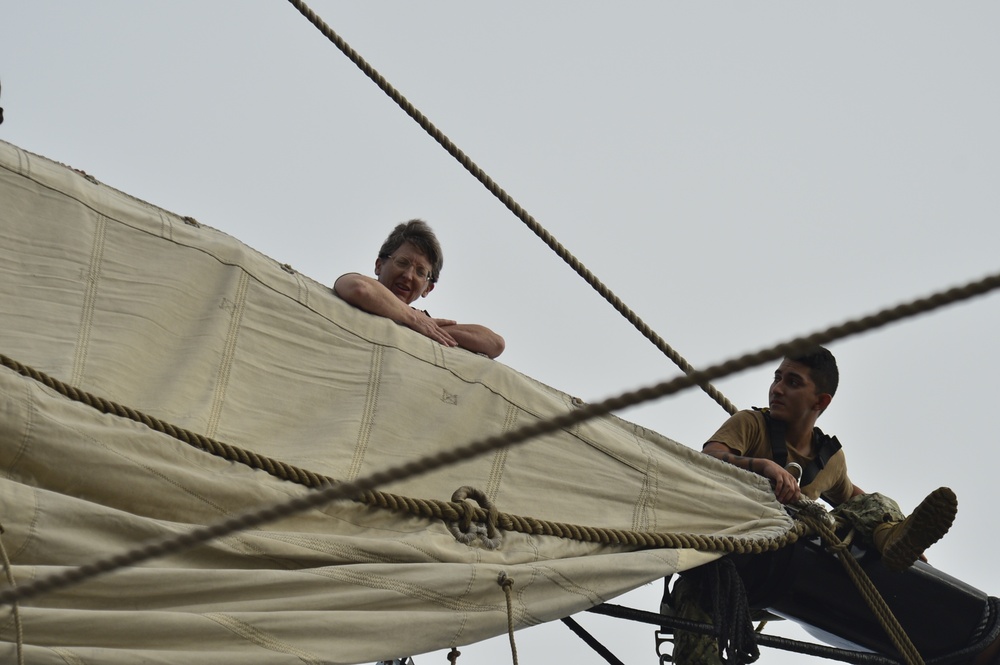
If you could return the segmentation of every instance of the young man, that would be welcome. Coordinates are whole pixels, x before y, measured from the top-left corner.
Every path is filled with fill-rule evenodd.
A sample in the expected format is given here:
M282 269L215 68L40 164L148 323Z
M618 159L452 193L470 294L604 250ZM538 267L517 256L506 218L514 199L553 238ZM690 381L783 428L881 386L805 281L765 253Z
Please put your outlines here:
M926 497L907 519L893 500L877 493L867 494L853 483L848 475L845 455L836 438L827 436L815 426L816 420L831 402L840 379L834 356L822 346L784 360L776 370L768 395L769 409L741 411L730 418L704 445L703 452L765 477L772 483L777 500L786 504L796 501L803 495L814 500L822 498L835 507L834 515L849 523L880 552L886 567L901 571L923 556L924 550L943 536L951 526L957 511L957 500L950 488L939 488ZM802 471L802 483L785 465L795 463Z
M412 220L395 227L381 247L375 262L374 279L357 273L348 273L338 278L333 289L340 298L367 312L388 318L446 346L459 347L494 358L500 355L506 346L503 338L488 328L474 324L460 324L453 320L433 318L425 311L415 309L410 305L419 298L428 296L438 281L443 264L443 255L437 238L428 225L420 220Z
M923 556L923 551L943 536L951 526L957 511L957 499L949 488L939 488L923 500L909 517L905 517L893 500L878 493L866 494L848 476L845 456L838 439L826 435L814 425L818 417L830 404L839 383L839 372L833 355L824 347L816 347L810 351L784 359L775 372L768 394L769 408L741 411L729 418L702 448L704 453L763 476L771 482L777 499L784 505L799 500L803 495L814 500L822 498L835 507L833 513L838 521L851 524L862 538L874 545L888 568L901 572ZM673 660L680 665L722 665L718 639L677 630L674 637ZM681 618L706 623L711 622L711 617L702 604L702 588L698 576L685 574L673 585L671 605Z

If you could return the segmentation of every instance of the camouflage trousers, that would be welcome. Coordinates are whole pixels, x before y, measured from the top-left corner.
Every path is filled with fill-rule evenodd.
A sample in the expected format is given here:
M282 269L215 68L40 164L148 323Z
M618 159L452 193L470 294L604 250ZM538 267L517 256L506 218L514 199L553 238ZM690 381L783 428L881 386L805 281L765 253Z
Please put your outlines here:
M723 665L719 650L717 637L675 630L673 640L672 661L680 665ZM690 621L708 624L712 624L712 617L703 607L701 600L702 591L699 578L689 575L681 575L674 584L672 591L672 604L678 617Z
M903 521L905 517L894 500L878 493L855 496L830 512L840 525L852 526L865 542L872 544L872 535L878 524ZM717 638L678 630L674 632L673 662L679 665L724 665L719 650ZM680 618L701 623L712 623L711 615L701 602L702 593L698 580L694 577L681 575L674 584L672 595L672 604Z
M840 524L852 526L856 531L867 543L871 544L873 531L879 524L904 521L905 517L896 502L890 498L878 493L872 493L855 496L834 509L831 514Z

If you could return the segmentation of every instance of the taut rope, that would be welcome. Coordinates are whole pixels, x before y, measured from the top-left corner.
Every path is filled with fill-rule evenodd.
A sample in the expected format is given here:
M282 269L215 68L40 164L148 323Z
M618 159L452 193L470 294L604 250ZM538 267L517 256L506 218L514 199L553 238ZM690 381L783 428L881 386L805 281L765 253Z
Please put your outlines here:
M1000 288L1000 273L960 286L955 287L756 352L749 353L686 376L680 377L591 404L544 421L526 425L501 435L481 439L447 451L442 451L350 482L331 484L326 480L315 492L192 530L186 534L153 541L128 552L103 558L0 593L0 604L12 603L76 584L92 577L169 554L184 551L229 534L275 521L343 498L390 496L372 491L382 485L403 480L571 426L646 401L676 393L687 388L759 365L812 346L853 335ZM583 541L646 547L694 548L709 551L758 553L779 548L796 541L808 528L801 524L781 538L750 543L728 537L644 532L577 526L509 516L514 529L531 528L530 533L576 538ZM60 382L0 355L0 363L57 389ZM431 503L401 497L406 505L427 505ZM86 393L67 386L81 402ZM96 400L95 405L109 406L114 404L106 400Z
M843 565L848 575L855 584L867 604L908 665L923 665L923 659L881 595L849 550L849 546L841 541L832 528L825 520L804 512L798 515L797 519L804 522L825 541Z
M409 116L415 121L491 193L638 330L685 373L690 375L695 372L694 367L664 340L557 240L468 156L397 90L370 64L301 0L288 1L359 68ZM737 407L717 389L706 381L696 384L732 415L737 412Z

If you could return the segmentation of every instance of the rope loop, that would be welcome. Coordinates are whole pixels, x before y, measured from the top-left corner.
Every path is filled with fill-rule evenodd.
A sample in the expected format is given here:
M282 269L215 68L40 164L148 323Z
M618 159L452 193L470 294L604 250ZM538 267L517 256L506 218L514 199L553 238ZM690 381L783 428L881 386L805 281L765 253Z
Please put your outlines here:
M819 521L825 524L831 528L835 527L835 520L831 513L826 509L824 505L816 501L804 497L788 505L790 510L793 515L803 515Z
M457 665L458 657L462 654L456 647L452 647L447 657L451 664L452 665Z
M457 521L448 525L458 541L471 546L478 538L486 549L491 550L498 549L502 541L502 536L497 527L499 514L496 508L483 491L469 486L463 486L454 492L452 498L459 516ZM476 506L466 499L471 499L477 502L486 512L485 523L479 523L475 521L478 512Z

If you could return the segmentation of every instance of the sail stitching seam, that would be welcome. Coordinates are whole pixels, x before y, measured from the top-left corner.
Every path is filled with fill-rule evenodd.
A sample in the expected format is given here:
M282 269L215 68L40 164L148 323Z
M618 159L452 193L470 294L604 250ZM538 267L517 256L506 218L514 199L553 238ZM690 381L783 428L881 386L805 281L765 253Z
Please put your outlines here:
M380 88L485 187L593 288L646 338L688 375L696 373L694 367L665 341L579 260L560 243L504 190L383 77L301 0L288 0L292 5L318 29ZM732 415L737 411L735 405L710 383L704 380L697 385Z
M748 353L691 374L632 391L538 422L528 424L503 435L489 437L378 472L353 482L338 483L329 478L199 435L68 385L0 354L0 364L42 383L68 397L113 415L130 418L212 454L229 454L231 459L280 477L302 483L314 482L317 491L208 525L166 539L145 543L130 551L97 560L0 593L0 604L15 602L73 585L98 575L201 545L226 535L301 513L340 499L349 499L395 510L405 510L436 519L457 519L455 507L443 501L430 501L392 495L375 490L380 486L439 469L508 446L521 444L536 437L567 429L581 422L739 372L819 344L848 337L1000 288L1000 272L958 287L954 287L755 352ZM781 537L760 539L691 534L654 533L563 524L510 515L497 516L500 527L534 534L564 536L579 540L634 547L689 548L715 552L761 553L787 546L812 529L800 520Z

